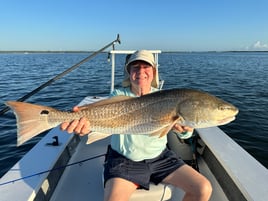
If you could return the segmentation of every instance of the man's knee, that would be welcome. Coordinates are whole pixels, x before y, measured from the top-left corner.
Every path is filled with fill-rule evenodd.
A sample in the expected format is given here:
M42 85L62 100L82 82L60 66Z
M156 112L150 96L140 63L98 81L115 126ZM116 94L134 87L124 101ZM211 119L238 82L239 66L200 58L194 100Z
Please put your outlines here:
M209 180L205 179L200 183L199 188L198 187L196 193L195 191L196 195L194 195L198 197L209 198L211 196L212 192L212 186Z
M107 201L122 201L129 200L130 197L135 190L136 190L137 186L133 183L124 179L120 178L111 178L113 179L109 179L106 183L104 191L104 200Z

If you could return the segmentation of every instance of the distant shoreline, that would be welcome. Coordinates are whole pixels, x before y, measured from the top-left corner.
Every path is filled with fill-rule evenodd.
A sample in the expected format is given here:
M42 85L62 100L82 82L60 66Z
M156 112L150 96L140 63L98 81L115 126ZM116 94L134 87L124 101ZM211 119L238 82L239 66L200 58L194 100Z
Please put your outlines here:
M14 50L10 51L0 51L0 53L22 53L26 54L31 53L90 53L95 51L33 51L21 50L15 51L17 50L12 51Z
M2 53L20 53L24 54L35 53L91 53L96 51L34 51L20 50L8 51L2 50L4 51L0 51L0 55ZM161 51L164 53L222 53L226 52L239 53L249 53L268 52L268 51ZM110 51L105 51L102 53L106 53Z

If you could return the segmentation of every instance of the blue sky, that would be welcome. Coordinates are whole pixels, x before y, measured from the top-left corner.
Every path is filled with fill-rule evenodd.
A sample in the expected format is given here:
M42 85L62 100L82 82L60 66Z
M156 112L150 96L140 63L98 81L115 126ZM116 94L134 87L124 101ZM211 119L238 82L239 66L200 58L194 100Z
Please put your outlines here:
M262 0L160 0L100 0L96 1L84 0L1 0L0 9L0 50L97 50L115 39L118 32L121 37L122 44L117 46L117 49L160 49L164 51L215 51L238 50L268 50L268 0Z

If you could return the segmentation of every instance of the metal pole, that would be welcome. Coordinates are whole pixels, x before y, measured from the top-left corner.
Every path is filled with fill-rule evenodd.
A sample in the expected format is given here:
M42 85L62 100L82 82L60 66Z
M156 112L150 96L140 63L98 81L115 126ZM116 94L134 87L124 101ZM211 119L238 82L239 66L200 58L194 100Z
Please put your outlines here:
M112 58L112 62L111 77L111 91L110 91L111 93L114 89L114 85L115 75L115 53L111 53Z

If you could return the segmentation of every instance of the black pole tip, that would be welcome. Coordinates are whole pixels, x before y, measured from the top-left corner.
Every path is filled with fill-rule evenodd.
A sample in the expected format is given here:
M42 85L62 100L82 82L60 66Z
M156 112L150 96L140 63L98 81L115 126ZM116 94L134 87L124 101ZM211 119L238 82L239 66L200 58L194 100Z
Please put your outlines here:
M117 34L117 41L120 45L121 43L121 42L119 34Z

